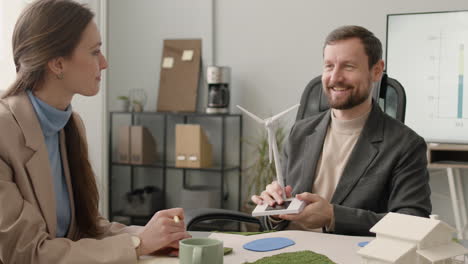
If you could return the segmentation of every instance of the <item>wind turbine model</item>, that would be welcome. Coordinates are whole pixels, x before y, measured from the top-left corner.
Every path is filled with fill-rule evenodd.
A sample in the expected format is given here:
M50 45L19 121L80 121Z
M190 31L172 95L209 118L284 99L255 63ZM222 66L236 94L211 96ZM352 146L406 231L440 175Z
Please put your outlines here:
M259 123L264 125L267 130L268 135L269 153L269 160L271 164L273 157L275 165L277 180L282 189L284 189L284 179L282 174L282 170L280 158L274 128L276 121L282 116L300 106L297 104L274 116L264 119L258 117L242 107L237 105L238 108L255 120ZM280 205L276 205L272 207L265 203L256 207L252 213L253 216L271 215L284 214L290 214L299 213L305 207L305 202L299 200L295 198L286 198L285 192L283 190L282 196L284 203Z

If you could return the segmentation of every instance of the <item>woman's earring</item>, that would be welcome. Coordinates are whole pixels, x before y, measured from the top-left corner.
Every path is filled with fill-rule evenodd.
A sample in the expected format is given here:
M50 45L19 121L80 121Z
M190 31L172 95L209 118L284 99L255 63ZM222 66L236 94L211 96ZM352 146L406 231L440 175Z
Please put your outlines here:
M58 74L57 73L56 78L59 80L63 80L64 76L63 72L62 72Z

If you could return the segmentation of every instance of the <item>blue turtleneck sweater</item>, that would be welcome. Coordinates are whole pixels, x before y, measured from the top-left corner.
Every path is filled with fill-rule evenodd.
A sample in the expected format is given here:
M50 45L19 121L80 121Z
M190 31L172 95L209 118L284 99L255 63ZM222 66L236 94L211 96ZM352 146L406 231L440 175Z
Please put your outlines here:
M56 237L65 237L69 227L71 219L71 211L69 195L63 171L62 161L60 152L59 141L59 133L64 127L68 121L72 113L71 106L68 106L65 111L59 110L49 105L33 95L29 90L28 94L36 113L43 132L48 152L51 170L53 178L56 203L57 226Z

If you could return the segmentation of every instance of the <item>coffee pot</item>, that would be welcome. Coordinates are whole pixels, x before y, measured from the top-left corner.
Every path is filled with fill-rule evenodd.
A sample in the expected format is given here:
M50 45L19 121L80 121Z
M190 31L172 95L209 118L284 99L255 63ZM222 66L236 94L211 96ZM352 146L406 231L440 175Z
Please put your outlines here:
M208 100L208 104L206 109L206 113L213 114L220 114L229 113L229 104L230 96L229 92L230 72L230 68L222 66L208 66L207 69Z

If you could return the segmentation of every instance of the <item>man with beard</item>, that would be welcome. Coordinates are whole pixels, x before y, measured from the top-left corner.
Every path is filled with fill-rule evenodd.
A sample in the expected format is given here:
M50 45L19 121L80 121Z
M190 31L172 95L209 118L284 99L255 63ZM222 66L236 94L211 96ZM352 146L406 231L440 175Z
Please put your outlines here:
M252 196L252 201L258 204L268 203L270 205L283 204L282 193L289 197L293 195L307 204L302 213L264 217L260 220L269 228L279 230L283 229L318 230L340 234L357 235L373 235L368 230L388 212L394 212L426 217L431 213L429 178L427 168L426 145L423 139L408 127L384 113L371 97L372 83L380 80L384 67L381 42L367 29L357 26L343 26L331 32L326 39L323 51L323 65L322 84L331 109L327 111L297 122L292 127L284 152L283 173L285 180L284 189L276 182L269 184L261 194Z

